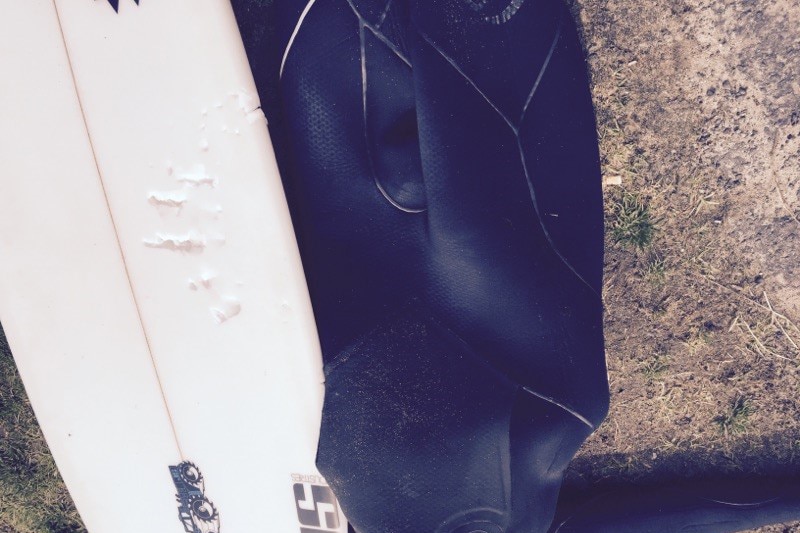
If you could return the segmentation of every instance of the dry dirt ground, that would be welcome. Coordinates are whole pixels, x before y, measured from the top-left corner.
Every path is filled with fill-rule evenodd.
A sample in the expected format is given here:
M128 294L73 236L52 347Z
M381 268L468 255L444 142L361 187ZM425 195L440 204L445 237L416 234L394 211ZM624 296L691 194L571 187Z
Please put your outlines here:
M607 351L612 396L610 417L580 452L569 471L568 484L577 487L618 478L644 484L668 479L724 473L800 473L800 439L798 362L800 355L800 123L800 0L742 0L576 0L590 58L603 159L608 229L605 288ZM800 523L760 529L764 532L800 532Z
M800 474L799 368L800 356L800 110L800 0L574 0L589 52L602 149L608 224L605 291L607 351L612 397L609 418L583 448L568 471L567 487L577 490L615 480L644 484L716 474ZM7 354L0 354L0 510L0 533L66 533L81 530L58 482L27 406L19 404L19 385ZM763 533L799 533L800 523L760 528Z

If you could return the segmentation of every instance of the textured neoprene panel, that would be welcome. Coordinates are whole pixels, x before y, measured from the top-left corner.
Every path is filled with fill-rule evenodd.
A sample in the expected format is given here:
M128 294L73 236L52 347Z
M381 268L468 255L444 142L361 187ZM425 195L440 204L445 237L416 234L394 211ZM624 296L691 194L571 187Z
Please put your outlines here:
M424 2L347 0L278 1L269 9L274 23L269 31L254 22L263 11L257 2L238 2L237 11L255 76L262 89L278 82L278 96L262 95L282 169L320 333L326 367L326 398L317 464L336 493L348 518L359 533L525 533L547 531L552 521L563 472L577 448L605 416L608 400L600 301L603 241L601 184L594 116L583 54L572 17L559 1L431 0Z

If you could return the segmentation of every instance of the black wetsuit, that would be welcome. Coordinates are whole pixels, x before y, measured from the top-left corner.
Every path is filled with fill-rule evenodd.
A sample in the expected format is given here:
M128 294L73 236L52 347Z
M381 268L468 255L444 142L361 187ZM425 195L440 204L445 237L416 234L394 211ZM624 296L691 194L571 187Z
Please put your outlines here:
M358 533L545 533L552 525L563 472L579 446L607 414L608 396L602 329L603 212L597 137L584 53L571 14L559 0L278 0L266 7L257 0L233 1L271 129L297 233L325 359L326 395L317 463Z

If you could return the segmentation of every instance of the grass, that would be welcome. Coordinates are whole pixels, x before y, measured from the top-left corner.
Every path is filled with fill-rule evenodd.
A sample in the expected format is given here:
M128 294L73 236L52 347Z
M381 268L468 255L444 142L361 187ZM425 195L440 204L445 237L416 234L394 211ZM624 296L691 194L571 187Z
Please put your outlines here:
M3 334L0 329L0 531L8 530L19 533L79 533L85 530L65 488L37 424Z
M609 229L613 240L617 243L633 249L643 250L651 246L655 230L655 222L648 207L638 195L628 192L623 192L621 197L612 207L612 218Z
M669 356L666 354L657 354L641 364L640 370L648 381L653 381L662 376L669 367Z
M753 412L752 402L743 395L737 395L726 412L716 417L714 421L726 436L731 435L739 434L743 432L747 429L749 418Z
M667 265L665 259L658 254L652 254L648 259L643 268L643 275L646 280L656 285L664 283L666 276Z

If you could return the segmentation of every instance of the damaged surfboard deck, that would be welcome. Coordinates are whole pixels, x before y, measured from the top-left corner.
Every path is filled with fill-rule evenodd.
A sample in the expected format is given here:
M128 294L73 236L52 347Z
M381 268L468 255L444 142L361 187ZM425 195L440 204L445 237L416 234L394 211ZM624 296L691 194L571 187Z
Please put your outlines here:
M0 87L0 317L32 404L63 478L90 533L156 531L201 533L269 530L346 532L346 521L314 464L322 399L322 370L314 322L292 228L263 115L230 4L221 0L167 0L140 4L132 0L31 0L7 6L0 20L0 61L9 82Z

